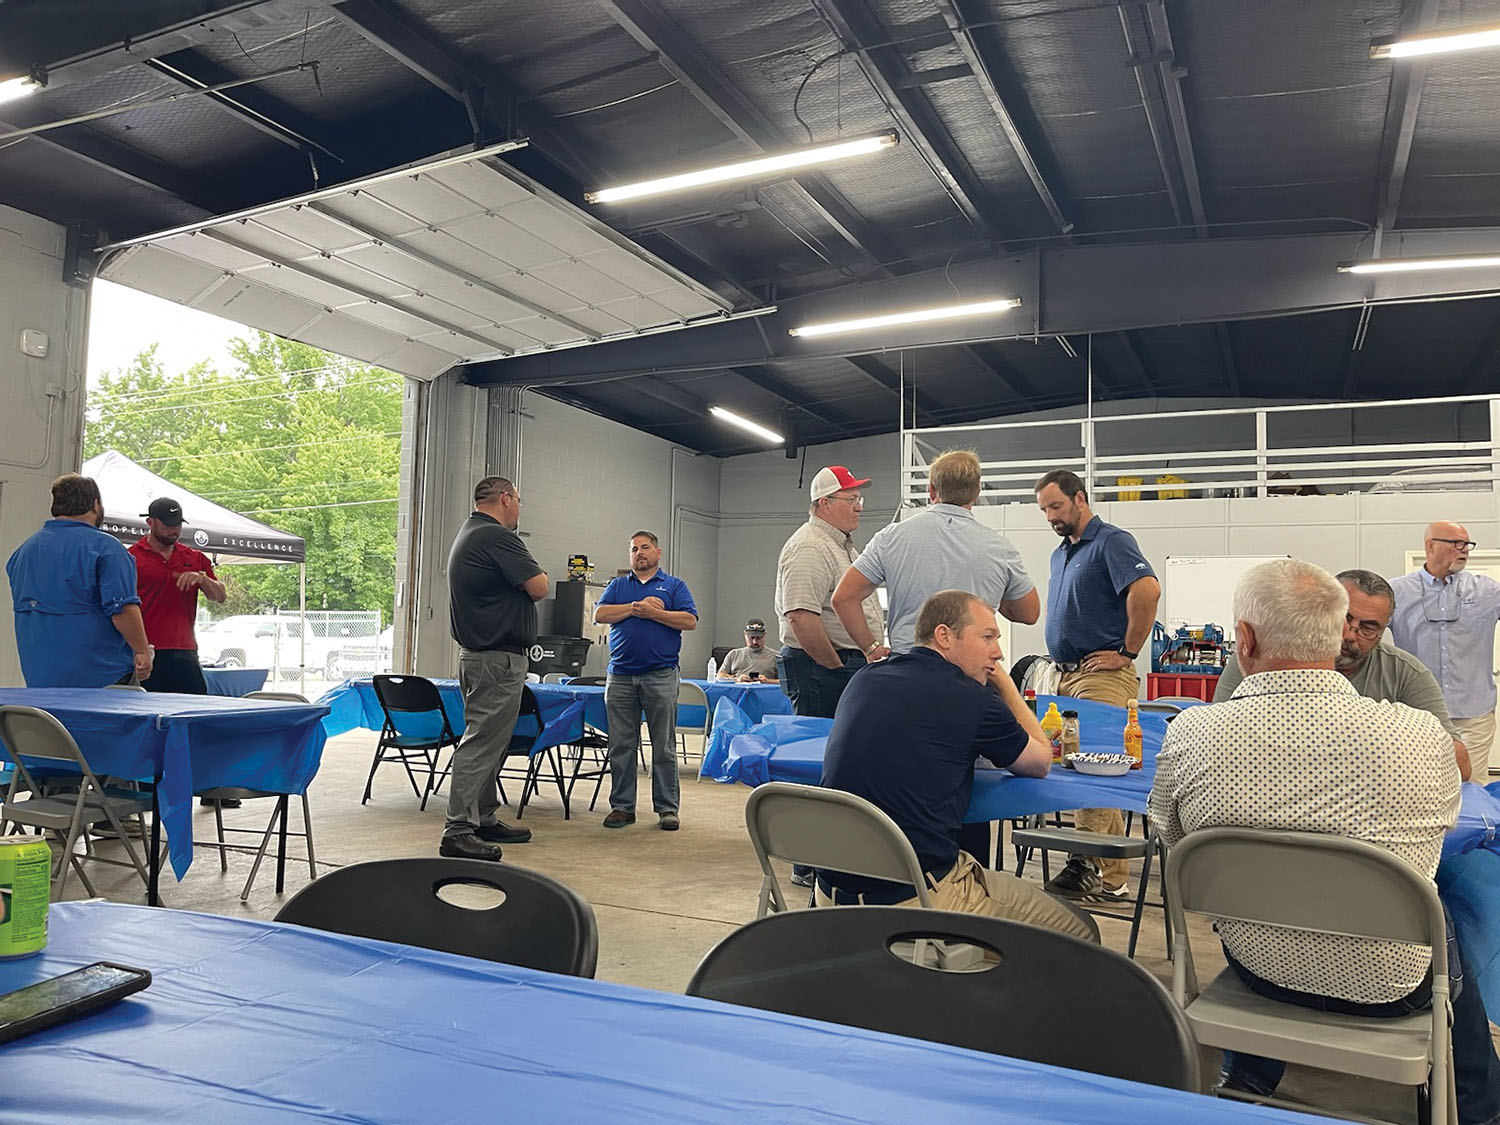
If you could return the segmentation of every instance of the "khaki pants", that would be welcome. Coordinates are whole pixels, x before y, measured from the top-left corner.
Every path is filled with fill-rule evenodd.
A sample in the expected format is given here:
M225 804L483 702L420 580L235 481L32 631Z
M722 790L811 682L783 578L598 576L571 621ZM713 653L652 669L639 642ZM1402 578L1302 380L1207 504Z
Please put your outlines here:
M1098 672L1079 671L1064 673L1059 679L1058 695L1091 700L1124 707L1128 701L1139 697L1139 679L1133 664L1121 669ZM1074 812L1076 826L1081 830L1123 836L1125 832L1123 817L1119 809L1081 809ZM1128 881L1128 863L1121 859L1106 859L1093 861L1098 865L1104 886L1114 891Z
M1100 940L1097 926L1086 913L1007 873L986 870L968 853L960 851L953 869L928 892L935 909L985 915L1046 928L1096 943ZM836 904L818 885L815 898L817 906L824 907ZM894 905L917 906L919 900L914 896Z
M1459 738L1467 749L1471 767L1471 781L1482 786L1489 784L1489 759L1496 726L1496 712L1492 711L1484 715L1472 718L1453 720L1459 732Z

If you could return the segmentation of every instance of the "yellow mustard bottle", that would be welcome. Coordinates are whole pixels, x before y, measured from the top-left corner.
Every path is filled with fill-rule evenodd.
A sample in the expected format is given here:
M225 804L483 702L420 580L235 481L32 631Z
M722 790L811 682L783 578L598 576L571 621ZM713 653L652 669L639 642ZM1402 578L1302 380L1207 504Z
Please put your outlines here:
M1062 761L1062 740L1063 720L1055 702L1051 702L1040 721L1040 725L1044 733L1050 741L1052 750L1052 761L1056 763Z
M1143 765L1143 734L1139 719L1138 704L1134 699L1127 701L1127 718L1123 736L1124 753L1132 759L1131 769L1140 769Z

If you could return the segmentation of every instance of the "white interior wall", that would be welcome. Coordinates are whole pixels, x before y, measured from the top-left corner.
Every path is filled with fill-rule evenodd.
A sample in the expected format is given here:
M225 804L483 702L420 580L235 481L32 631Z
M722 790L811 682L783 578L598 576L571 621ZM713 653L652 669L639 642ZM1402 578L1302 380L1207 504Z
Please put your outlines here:
M88 305L87 290L69 287L62 281L65 228L0 205L0 556L6 557L49 516L51 480L80 464ZM0 629L0 684L22 684L12 624ZM46 333L50 353L43 359L21 353L22 332L29 329ZM6 607L10 605L9 583L0 577Z

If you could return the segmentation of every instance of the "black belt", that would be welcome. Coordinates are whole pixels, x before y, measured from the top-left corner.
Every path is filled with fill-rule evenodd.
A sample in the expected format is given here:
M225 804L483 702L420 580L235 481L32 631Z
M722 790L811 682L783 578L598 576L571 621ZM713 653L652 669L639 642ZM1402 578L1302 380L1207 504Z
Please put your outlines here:
M833 887L824 877L821 871L817 874L817 887L837 905L892 905L911 900L917 897L914 889L909 889L909 884L893 884L888 888L879 888L863 893L852 892ZM939 873L923 869L928 882L928 890L935 889L936 885L951 874L954 864Z
M1054 662L1054 667L1063 673L1073 673L1083 669L1083 662L1059 662Z
M528 646L511 644L501 644L479 651L490 652L500 652L512 654L523 655L527 653Z

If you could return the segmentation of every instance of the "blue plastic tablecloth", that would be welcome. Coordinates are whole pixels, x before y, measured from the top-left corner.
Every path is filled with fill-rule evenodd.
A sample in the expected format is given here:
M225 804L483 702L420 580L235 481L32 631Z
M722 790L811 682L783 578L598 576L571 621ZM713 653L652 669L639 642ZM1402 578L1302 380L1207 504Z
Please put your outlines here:
M159 814L168 839L171 865L179 880L191 865L193 846L191 816L193 792L212 787L235 786L301 794L317 772L326 738L321 722L326 710L320 705L222 697L71 688L67 689L0 689L0 704L39 707L53 714L70 733L96 773L143 781L156 779Z
M1308 1125L1317 1119L957 1048L680 996L270 923L103 903L64 903L53 907L50 945L42 956L0 963L0 992L102 959L148 968L155 978L148 989L106 1010L5 1046L0 1121L36 1123L133 1120L212 1121L217 1125L309 1119L349 1122L482 1122L500 1116L528 1121L858 1122L1110 1122L1116 1125L1279 1125Z
M202 668L209 694L215 695L241 697L263 689L268 673L268 668Z
M1046 778L1021 778L1000 770L977 769L967 820L986 821L1081 807L1109 807L1144 812L1155 771L1155 759L1165 735L1167 716L1145 711L1140 716L1143 733L1143 768L1118 777L1091 776L1055 766ZM775 715L756 725L721 705L700 772L716 780L757 785L770 780L815 783L820 779L826 738L833 720ZM1060 707L1079 711L1081 749L1086 752L1121 752L1126 709L1087 700L1056 697ZM1044 708L1054 697L1041 697L1040 704Z
M582 732L584 724L606 732L608 728L602 685L531 684L547 733L535 749L574 741ZM361 727L379 731L384 719L370 678L349 679L327 691L317 701L330 709L323 726L330 737ZM711 707L726 699L755 717L790 711L790 702L777 685L689 680L705 690ZM464 724L464 699L456 679L435 679L452 728L461 735ZM425 736L435 734L440 724L414 716L402 726L402 733ZM678 725L695 727L703 723L703 708L684 704L678 711ZM569 703L582 702L581 712L569 712Z

